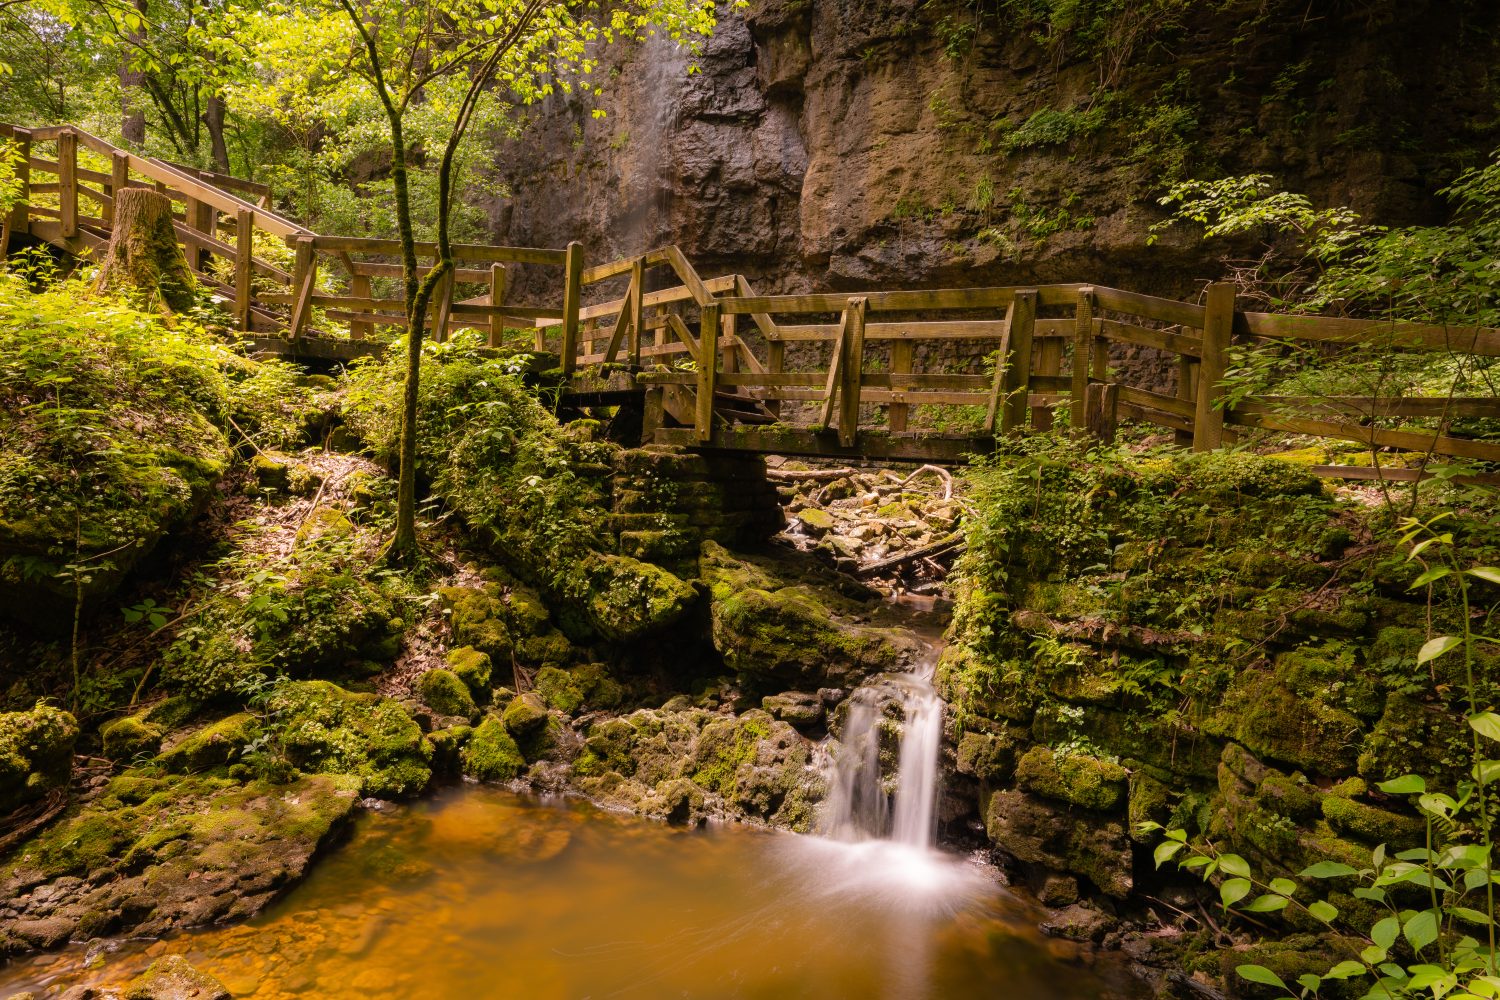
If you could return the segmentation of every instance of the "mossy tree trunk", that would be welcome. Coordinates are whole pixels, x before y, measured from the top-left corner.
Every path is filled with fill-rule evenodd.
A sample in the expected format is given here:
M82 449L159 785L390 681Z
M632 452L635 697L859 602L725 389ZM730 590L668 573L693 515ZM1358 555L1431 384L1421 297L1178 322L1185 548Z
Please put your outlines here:
M152 307L163 306L173 311L184 311L194 306L195 280L173 230L171 199L167 195L145 188L126 188L115 193L113 230L96 286L100 291L113 292Z

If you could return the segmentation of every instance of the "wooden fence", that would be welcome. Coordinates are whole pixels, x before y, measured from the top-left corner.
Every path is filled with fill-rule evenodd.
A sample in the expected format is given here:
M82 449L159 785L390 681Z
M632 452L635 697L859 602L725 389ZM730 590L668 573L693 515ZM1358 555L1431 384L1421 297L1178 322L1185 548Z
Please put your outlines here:
M739 274L702 278L676 246L589 267L577 242L562 250L463 244L455 248L459 266L434 298L429 319L437 340L464 326L485 331L493 347L518 328L537 351L555 351L580 396L613 401L644 397L647 437L675 443L821 454L956 459L1008 430L1051 427L1055 407L1066 406L1071 423L1111 438L1120 420L1160 425L1197 450L1217 449L1243 427L1295 433L1500 463L1500 444L1451 434L1453 420L1500 419L1500 401L1493 396L1463 398L1351 397L1225 399L1222 382L1233 343L1263 339L1500 358L1500 331L1239 311L1230 285L1210 285L1201 305L1086 284L762 296ZM236 327L302 343L353 345L406 322L403 300L378 293L377 282L402 276L396 241L318 235L272 211L265 186L130 153L72 126L27 129L0 124L0 136L20 146L21 199L3 221L7 233L25 233L81 254L98 252L110 237L114 193L126 186L155 187L178 203L174 226L192 269L229 304ZM1176 392L1125 384L1109 365L1115 344L1156 349L1176 358ZM918 371L919 345L962 342L970 359L996 356L993 374ZM514 265L558 268L555 305L529 306L506 302ZM964 436L912 429L914 406L976 406L976 426ZM430 268L436 248L421 243L419 253Z

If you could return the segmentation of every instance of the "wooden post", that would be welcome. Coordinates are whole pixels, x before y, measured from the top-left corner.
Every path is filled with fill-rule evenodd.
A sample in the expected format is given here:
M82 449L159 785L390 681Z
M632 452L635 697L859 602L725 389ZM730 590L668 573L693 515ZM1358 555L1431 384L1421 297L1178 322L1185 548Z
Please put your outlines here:
M665 399L665 386L652 385L647 387L645 394L641 439L641 445L652 444L656 430L664 425Z
M785 342L778 339L768 339L768 355L767 370L769 374L779 374L783 372L785 367ZM781 399L769 399L763 402L768 412L779 418L781 411Z
M582 349L582 356L587 357L592 356L594 352L594 335L598 325L597 319L591 318L582 321L580 334Z
M304 333L310 312L310 301L316 282L316 257L313 236L298 236L295 243L296 252L293 276L294 305L289 327L289 335L293 338L299 338Z
M637 257L632 263L629 297L626 306L629 312L629 344L628 349L629 363L632 368L641 368L641 356L642 334L644 319L644 298L645 270L643 257Z
M493 309L503 305L506 292L507 273L503 264L492 263L490 273L489 304ZM504 333L504 317L498 314L491 314L488 338L488 347L495 348L502 346Z
M1209 285L1202 338L1202 354L1199 371L1192 447L1195 452L1212 451L1222 446L1224 434L1224 412L1215 405L1222 397L1221 382L1226 368L1227 352L1232 334L1236 287L1232 283L1220 282Z
M350 281L350 291L352 295L367 300L372 300L374 296L372 283L369 275L351 274ZM369 339L374 333L374 324L367 320L352 319L349 325L351 339L358 340Z
M1008 367L1011 354L1011 333L1017 305L1013 297L1003 320L1003 329L997 353L996 368L992 380L992 385L982 432L988 435L995 433L1003 403L1005 387L1008 375Z
M1075 428L1084 427L1086 408L1086 392L1089 381L1094 330L1093 301L1093 287L1086 287L1079 290L1075 316L1075 327L1071 368L1071 399L1070 424Z
M102 207L102 218L107 226L112 226L115 215L115 200L120 192L129 186L129 154L116 149L111 155L111 178L108 189L109 200Z
M891 369L894 374L909 374L912 370L914 346L911 340L902 339L892 342L892 352ZM906 432L910 409L910 405L906 403L891 403L888 409L888 428L894 432Z
M1035 370L1036 374L1048 377L1060 376L1063 348L1063 341L1053 336L1037 342ZM1053 408L1049 405L1031 406L1031 420L1033 428L1037 430L1050 430L1054 422Z
M1036 290L1020 290L1016 292L1010 327L1009 361L1005 370L1004 400L1000 426L1001 433L1023 426L1026 420L1037 295Z
M238 329L248 332L251 328L252 274L253 244L253 210L241 209L236 212L236 248L234 294L235 314Z
M696 435L700 443L711 440L714 412L714 397L717 382L718 340L720 325L720 306L716 303L708 303L701 308L697 393L695 417Z
M17 161L15 169L15 177L19 188L17 201L12 205L9 216L8 227L11 234L29 233L30 168L29 163L31 152L31 130L18 128L13 131L13 139L17 152ZM8 248L0 245L0 257L4 254Z
M845 353L840 401L839 440L844 447L853 447L857 438L867 309L868 297L858 296L849 298L846 314L847 334L843 341Z
M727 373L733 373L738 371L738 356L736 343L737 331L737 315L730 314L722 316L721 323L721 331L723 363L723 370Z
M1176 395L1179 400L1191 403L1195 398L1194 381L1196 377L1196 364L1188 355L1179 355L1177 359L1177 388ZM1193 435L1190 431L1174 430L1174 444L1180 447L1190 447Z
M1118 423L1118 403L1119 385L1114 383L1095 382L1088 384L1086 392L1087 411L1086 418L1086 426L1089 433L1106 443L1111 443L1115 440Z
M581 279L583 267L583 245L577 241L571 241L566 248L561 355L561 368L564 375L569 375L576 369L579 326L579 315L581 304Z
M77 134L70 129L59 133L57 140L61 237L66 238L76 237L78 230L77 151Z

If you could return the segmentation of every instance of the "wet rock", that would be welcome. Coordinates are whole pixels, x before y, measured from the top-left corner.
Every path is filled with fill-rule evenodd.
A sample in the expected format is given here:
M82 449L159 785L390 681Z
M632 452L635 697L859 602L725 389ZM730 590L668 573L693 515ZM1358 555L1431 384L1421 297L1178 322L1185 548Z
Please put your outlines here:
M66 786L71 772L73 750L78 734L78 726L72 715L58 709L39 703L31 711L0 713L0 814L6 814L42 797L54 789Z
M1133 888L1132 857L1129 839L1122 823L1093 814L1075 814L1065 807L1051 804L1018 791L1000 791L991 796L985 818L987 833L997 848L1021 862L1084 876L1105 894L1124 899Z
M255 740L260 733L259 721L250 713L239 713L207 725L183 737L163 752L159 759L161 765L169 770L181 773L200 772L225 764L238 757L245 747Z
M762 701L762 708L775 718L798 727L816 726L822 722L824 717L824 705L818 695L799 692L787 692L777 695L767 696Z
M183 956L172 954L158 959L127 988L124 1000L231 1000L231 995L218 980L194 968Z
M1075 941L1099 942L1119 921L1087 902L1076 902L1053 914L1041 927L1045 933Z
M1014 741L1002 734L983 732L965 732L959 741L956 751L956 768L959 773L969 775L991 783L1007 779L1014 768Z
M358 806L359 778L345 775L306 775L282 786L199 775L152 776L128 772L112 780L104 791L13 851L0 869L0 897L8 901L10 915L0 917L0 953L13 954L57 945L70 938L121 932L157 935L204 923L250 916L303 874L317 851L336 835Z

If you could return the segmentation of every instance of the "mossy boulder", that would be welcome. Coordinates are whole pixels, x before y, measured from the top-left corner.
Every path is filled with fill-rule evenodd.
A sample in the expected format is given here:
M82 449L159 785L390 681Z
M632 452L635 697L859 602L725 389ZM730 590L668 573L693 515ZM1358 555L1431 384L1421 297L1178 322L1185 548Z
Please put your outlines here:
M1361 721L1349 711L1329 705L1319 697L1295 694L1271 671L1251 669L1240 674L1227 692L1217 713L1204 726L1212 733L1238 741L1258 756L1292 765L1316 775L1336 777L1353 773L1363 732Z
M1468 730L1460 714L1440 704L1429 703L1403 692L1394 692L1387 697L1383 713L1364 740L1357 761L1358 774L1372 784L1413 773L1426 776L1431 784L1452 789L1467 772L1471 755Z
M1026 752L1016 765L1016 782L1023 789L1045 797L1100 811L1113 810L1126 800L1128 772L1119 764L1078 753L1060 754L1045 746L1035 746Z
M418 688L423 701L435 711L444 716L458 716L471 720L477 713L477 707L469 689L455 672L442 668L434 668L426 671L419 677Z
M985 815L986 831L997 848L1024 863L1084 876L1106 895L1122 899L1129 895L1133 887L1131 843L1122 823L1090 814L1075 814L1065 805L1054 805L1020 791L998 791L991 796Z
M350 774L359 778L362 795L393 799L423 791L431 777L430 760L432 752L419 727L395 701L372 694L352 693L324 680L286 683L271 697L270 709L278 714L282 747L291 764L305 772Z
M507 622L507 605L504 588L499 583L491 583L478 587L441 587L438 592L448 612L455 643L476 649L490 657L492 661L509 662L513 649L511 630Z
M461 753L467 744L473 732L472 726L460 724L429 732L424 739L431 750L430 765L434 773L449 776L455 775L461 772Z
M489 697L492 675L492 662L488 654L471 646L462 646L449 651L445 658L446 665L464 684L472 696L477 700L483 700Z
M283 784L238 781L214 775L156 775L139 771L116 776L92 799L73 808L54 824L14 849L0 865L0 896L15 915L0 938L0 952L15 954L68 940L126 933L156 937L198 925L250 917L302 876L318 851L329 843L358 808L359 779L344 775L303 775Z
M156 960L126 988L125 1000L231 1000L231 994L217 979L195 968L182 955L170 954Z
M697 592L690 584L664 569L628 556L618 555L599 555L587 561L579 571L585 582L581 590L586 595L588 620L600 636L612 642L630 643L660 632L680 620L697 599Z
M529 738L545 726L548 716L548 706L538 692L528 692L514 698L505 708L503 718L506 729L516 738Z
M1322 814L1334 830L1372 844L1388 844L1393 851L1419 845L1426 826L1421 818L1413 814L1400 812L1359 800L1366 791L1363 779L1355 778L1341 784L1321 800Z
M146 720L144 713L121 717L104 724L100 729L100 736L105 757L118 762L128 762L142 756L154 755L160 748L165 732L162 727Z
M239 758L243 751L260 736L262 730L259 720L251 713L237 713L204 726L186 735L162 752L158 761L167 770L179 773L200 772L225 765Z
M42 797L54 789L67 787L71 772L73 752L79 731L73 715L39 702L33 709L23 712L0 713L0 813L8 813Z
M992 783L1006 780L1014 770L1015 762L1014 740L1006 733L979 732L971 731L963 734L956 749L956 768L958 772Z
M852 685L872 673L896 668L914 656L918 645L911 633L899 627L884 628L852 622L853 613L871 611L836 593L806 582L794 584L774 577L766 567L738 558L714 542L704 542L700 563L702 575L711 592L712 639L728 666L746 678L761 683L775 681L799 688Z
M462 751L461 760L463 774L480 781L504 782L512 780L519 776L526 767L526 761L516 743L500 719L490 715L474 729Z

